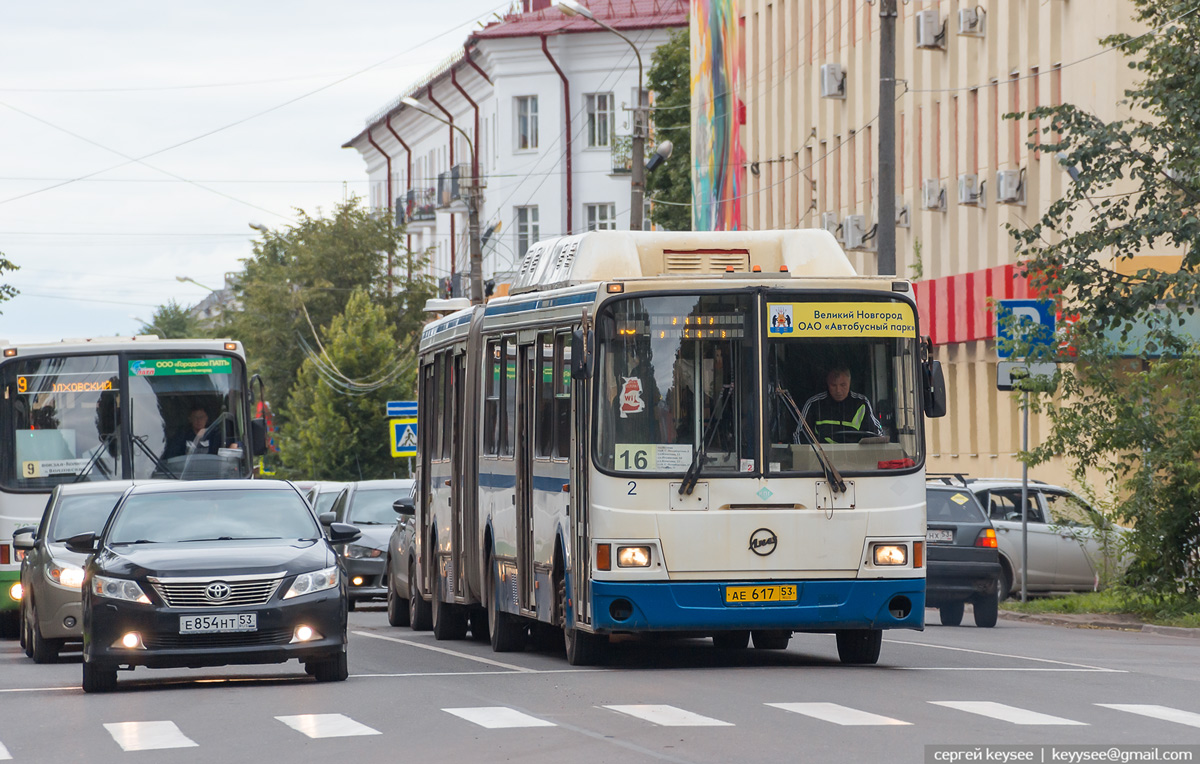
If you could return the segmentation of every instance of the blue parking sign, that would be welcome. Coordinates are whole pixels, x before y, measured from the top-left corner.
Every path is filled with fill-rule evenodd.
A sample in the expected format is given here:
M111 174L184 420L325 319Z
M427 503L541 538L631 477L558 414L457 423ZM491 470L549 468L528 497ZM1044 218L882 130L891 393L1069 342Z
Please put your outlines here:
M1004 346L1016 340L1023 340L1033 347L1050 347L1055 339L1056 309L1054 302L1049 300L1023 299L1000 300L996 313L997 329L997 352L1000 358L1009 358L1012 354L1012 348Z

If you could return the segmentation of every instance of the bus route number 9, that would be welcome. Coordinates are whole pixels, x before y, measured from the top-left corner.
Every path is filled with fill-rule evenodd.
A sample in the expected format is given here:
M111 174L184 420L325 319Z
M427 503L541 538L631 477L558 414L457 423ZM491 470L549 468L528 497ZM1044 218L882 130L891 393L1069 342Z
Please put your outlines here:
M19 376L17 379L17 386L18 392L23 394L28 392L28 382L27 378L23 376Z

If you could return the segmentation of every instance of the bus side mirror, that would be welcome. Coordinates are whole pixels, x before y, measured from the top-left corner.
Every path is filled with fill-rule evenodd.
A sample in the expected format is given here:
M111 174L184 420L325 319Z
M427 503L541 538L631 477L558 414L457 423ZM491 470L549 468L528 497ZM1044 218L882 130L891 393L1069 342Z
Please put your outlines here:
M260 417L251 420L251 434L252 456L256 457L264 455L267 450L267 428L265 418Z
M580 326L572 331L571 348L571 373L573 379L585 379L590 378L592 369L590 356L588 352L587 339L583 330Z
M940 362L936 360L929 360L925 365L924 403L925 415L930 418L937 418L944 417L947 412L947 393L943 374Z

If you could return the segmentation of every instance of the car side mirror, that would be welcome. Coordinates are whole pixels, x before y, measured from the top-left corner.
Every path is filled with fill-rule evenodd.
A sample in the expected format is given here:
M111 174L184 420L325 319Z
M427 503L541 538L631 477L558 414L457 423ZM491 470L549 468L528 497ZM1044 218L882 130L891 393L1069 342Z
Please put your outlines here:
M329 527L327 538L331 544L339 544L350 543L359 539L362 535L360 530L355 526L343 523L334 522Z
M415 516L415 505L412 499L407 497L405 498L397 499L393 504L393 511L402 516Z
M69 538L65 542L67 549L73 552L81 554L90 554L96 552L98 547L98 536L94 533L88 532L76 535Z
M336 521L336 513L328 511L322 513L317 517L322 526L329 527Z
M18 550L27 551L34 548L36 544L36 526L27 526L16 529L13 534L13 547Z
M944 417L947 412L947 394L945 382L940 362L935 360L926 361L925 368L924 403L925 415L930 418L937 418Z
M267 427L265 418L260 417L251 420L251 438L252 456L256 457L264 455L267 450Z

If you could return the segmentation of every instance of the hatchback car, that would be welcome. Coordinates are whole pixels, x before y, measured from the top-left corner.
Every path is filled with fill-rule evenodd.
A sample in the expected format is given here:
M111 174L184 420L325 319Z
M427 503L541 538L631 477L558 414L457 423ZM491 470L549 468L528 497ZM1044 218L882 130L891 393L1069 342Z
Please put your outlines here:
M1028 484L1028 591L1036 593L1092 591L1118 574L1128 562L1124 554L1124 536L1130 530L1110 523L1079 497L1064 488L1032 480ZM1021 589L1022 554L1021 480L982 478L967 481L967 485L988 511L997 535L1002 568L1001 600Z
M385 576L389 537L398 520L392 504L400 497L411 494L412 480L373 480L349 483L337 496L330 509L336 521L355 525L363 534L358 542L337 547L344 560L348 581L350 608L354 609L356 602L384 599L387 595Z
M38 526L17 529L13 538L14 547L24 552L20 573L23 594L20 613L21 641L27 655L38 663L54 662L66 644L82 640L81 609L81 589L86 555L71 551L66 546L66 540L81 533L98 533L103 527L120 497L132 485L133 481L106 481L59 485L54 487Z
M344 567L330 543L349 543L360 535L354 527L333 522L326 535L307 502L291 484L279 481L224 480L134 486L122 497L100 535L88 532L70 538L67 546L77 553L94 553L84 568L82 610L83 636L83 689L89 693L115 689L118 669L222 666L300 661L318 681L341 681L347 677L347 603Z
M927 488L927 550L926 605L939 608L941 624L955 627L962 622L966 604L971 603L976 626L988 628L995 626L998 616L997 592L1001 575L995 531L975 496L963 486L946 483L930 483Z

